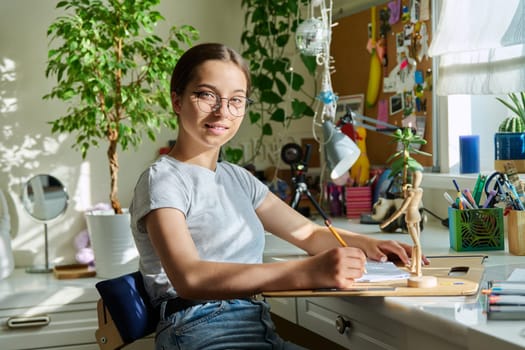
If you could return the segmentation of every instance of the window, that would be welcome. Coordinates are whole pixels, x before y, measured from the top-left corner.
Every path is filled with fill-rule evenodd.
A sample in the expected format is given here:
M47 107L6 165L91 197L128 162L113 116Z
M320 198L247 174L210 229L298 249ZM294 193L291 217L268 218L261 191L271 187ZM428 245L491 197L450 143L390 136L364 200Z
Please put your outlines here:
M499 124L510 113L495 97L501 97L510 92L525 90L525 35L524 30L525 0L510 0L502 2L496 2L489 0L435 0L434 5L435 33L430 52L439 63L437 83L439 114L439 162L441 172L458 173L459 152L458 141L459 135L480 134L481 171L493 169L494 153L494 136Z

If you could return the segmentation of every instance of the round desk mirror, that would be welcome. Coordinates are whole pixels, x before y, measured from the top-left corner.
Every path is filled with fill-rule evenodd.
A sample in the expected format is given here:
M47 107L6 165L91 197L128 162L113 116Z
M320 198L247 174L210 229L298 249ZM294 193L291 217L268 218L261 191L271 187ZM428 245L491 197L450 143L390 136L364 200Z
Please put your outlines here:
M44 223L45 253L45 267L32 267L27 269L28 272L48 272L53 271L49 264L48 245L48 235L47 222L58 217L66 211L68 203L69 197L65 187L60 180L53 176L45 174L35 176L28 180L23 189L22 196L22 202L25 209L33 218Z

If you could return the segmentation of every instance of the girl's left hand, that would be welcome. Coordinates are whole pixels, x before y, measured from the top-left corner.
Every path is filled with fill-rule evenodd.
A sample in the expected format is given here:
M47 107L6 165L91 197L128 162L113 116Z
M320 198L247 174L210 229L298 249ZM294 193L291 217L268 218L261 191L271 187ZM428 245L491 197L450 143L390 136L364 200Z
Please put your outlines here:
M363 246L359 246L365 253L369 259L383 262L389 260L399 260L406 265L410 265L410 260L412 253L412 248L410 245L393 240L378 240L367 236ZM429 265L429 260L423 255L422 261L425 265Z

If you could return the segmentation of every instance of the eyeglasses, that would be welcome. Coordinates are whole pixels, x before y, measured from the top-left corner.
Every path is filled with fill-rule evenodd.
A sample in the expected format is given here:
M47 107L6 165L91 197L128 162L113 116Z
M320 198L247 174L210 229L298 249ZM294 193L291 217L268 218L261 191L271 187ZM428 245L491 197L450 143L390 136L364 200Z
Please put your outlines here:
M205 113L209 113L218 111L221 108L222 100L227 100L227 107L232 116L237 117L241 117L245 115L246 111L253 101L245 96L235 96L228 98L223 98L213 92L209 91L197 91L193 92L197 99L197 104L200 110Z

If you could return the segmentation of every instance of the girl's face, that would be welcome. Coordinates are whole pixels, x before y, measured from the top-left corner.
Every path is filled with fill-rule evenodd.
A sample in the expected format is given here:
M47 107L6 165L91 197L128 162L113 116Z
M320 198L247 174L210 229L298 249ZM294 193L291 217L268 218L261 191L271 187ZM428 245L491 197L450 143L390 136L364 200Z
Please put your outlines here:
M216 60L208 60L196 69L194 80L190 81L182 95L172 94L173 109L179 117L179 136L176 143L180 141L192 147L205 148L218 148L231 139L237 133L244 116L237 117L232 114L230 110L235 111L234 105L240 101L232 97L246 97L247 81L242 70L235 63ZM213 94L221 98L220 105L215 111L210 106L214 102Z

